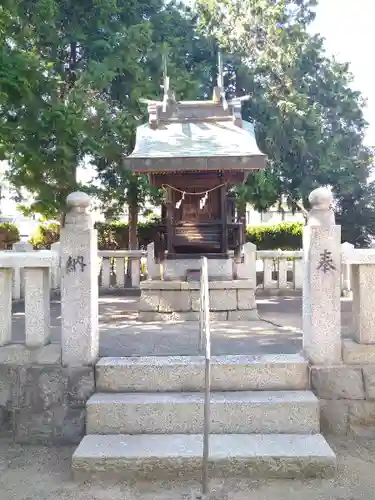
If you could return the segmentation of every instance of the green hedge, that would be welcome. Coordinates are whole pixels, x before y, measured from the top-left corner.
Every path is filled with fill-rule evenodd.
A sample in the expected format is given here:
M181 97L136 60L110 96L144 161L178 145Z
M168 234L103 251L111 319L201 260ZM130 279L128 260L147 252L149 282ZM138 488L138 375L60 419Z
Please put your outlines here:
M248 226L246 232L246 240L254 243L259 250L272 250L276 249L291 250L302 248L302 231L303 225L300 223L282 223L277 225L267 226ZM97 223L95 226L98 231L98 247L100 250L111 249L128 249L128 224L120 222L113 222L111 223ZM51 244L59 240L59 224L51 224L49 225L41 225L36 233L30 240L35 249L46 249L50 248ZM158 222L152 221L138 224L138 238L140 248L145 248L153 239L155 232L155 226Z
M57 223L50 224L42 224L38 227L37 231L33 234L29 241L33 245L34 249L38 250L45 249L50 249L52 244L59 241L60 237L60 225Z
M128 224L121 222L113 222L109 223L96 223L95 226L98 231L98 247L100 250L111 249L127 249L128 247L129 235ZM154 240L155 226L161 222L153 220L145 223L139 223L137 226L139 248L146 248L147 245Z
M4 223L0 223L0 250L7 250L11 249L13 244L19 241L20 237L18 229L16 225L6 222Z
M256 245L258 250L274 250L278 249L285 250L294 250L302 248L302 237L303 223L291 223L285 222L279 224L268 226L248 226L246 232L246 240L250 241Z
M128 224L120 222L113 222L109 223L96 223L95 227L98 231L98 247L100 250L113 249L127 249L129 237L128 234ZM59 240L60 236L60 228L59 224L41 224L29 240L35 249L50 249L51 245ZM138 224L138 238L140 247L146 247L149 242L153 241L153 236L157 222L153 221L151 222Z

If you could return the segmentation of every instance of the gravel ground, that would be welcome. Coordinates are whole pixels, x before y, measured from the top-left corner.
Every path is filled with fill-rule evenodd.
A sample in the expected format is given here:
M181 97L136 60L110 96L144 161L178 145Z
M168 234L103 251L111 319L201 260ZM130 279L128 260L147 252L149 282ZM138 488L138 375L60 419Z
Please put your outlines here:
M0 440L0 500L142 500L186 500L191 498L189 492L197 490L198 484L180 482L176 483L126 484L109 482L103 483L73 483L70 473L70 460L74 448L21 447ZM331 438L329 442L338 455L338 473L333 480L311 480L307 481L277 480L268 481L246 480L225 481L222 485L214 479L211 483L212 493L209 500L371 500L375 499L375 441L356 441L348 439Z

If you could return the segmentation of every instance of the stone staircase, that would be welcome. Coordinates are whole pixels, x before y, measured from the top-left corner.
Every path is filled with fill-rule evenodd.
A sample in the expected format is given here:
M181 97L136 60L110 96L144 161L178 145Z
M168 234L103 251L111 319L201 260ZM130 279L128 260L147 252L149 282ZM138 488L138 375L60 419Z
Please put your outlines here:
M125 479L165 479L173 477L200 478L202 465L204 388L204 361L202 357L160 357L102 358L96 365L96 393L87 401L86 434L71 459L75 478L86 479L97 476L116 476ZM335 473L336 457L320 432L319 401L309 389L309 375L307 361L299 355L270 355L258 356L212 356L211 434L210 441L210 471L213 476L257 476L290 478L301 477L326 477Z

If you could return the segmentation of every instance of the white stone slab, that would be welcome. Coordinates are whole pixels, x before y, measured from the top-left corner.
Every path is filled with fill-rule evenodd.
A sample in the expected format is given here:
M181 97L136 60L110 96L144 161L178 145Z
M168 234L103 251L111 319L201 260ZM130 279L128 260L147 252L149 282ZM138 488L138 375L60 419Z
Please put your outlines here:
M56 253L52 251L48 250L38 250L40 251L24 252L0 252L0 267L18 267L22 268L27 267L29 268L34 267L40 268L41 267L56 267L59 263L59 259Z
M96 364L96 382L98 391L107 392L132 392L139 391L143 392L164 391L204 391L204 358L199 356L150 356L145 357L103 358ZM301 356L297 354L267 355L259 356L243 355L211 356L211 389L217 391L224 390L228 391L243 390L303 390L308 388L309 380L307 361Z
M101 474L110 476L114 474L124 479L133 479L137 477L145 479L166 479L172 476L201 479L203 437L194 435L89 435L84 438L72 457L72 467L75 478L86 479ZM282 435L278 434L268 435L210 435L210 445L209 468L211 476L219 477L242 476L293 478L304 477L331 477L336 471L336 457L322 435Z
M353 249L351 250L346 249L342 254L342 259L343 263L356 264L362 264L375 265L375 249Z
M118 394L96 393L87 401L87 433L107 434L124 433L128 434L149 433L202 433L203 425L204 393L195 393L182 392L178 393L122 393ZM215 392L211 394L211 433L294 433L306 434L319 432L319 401L311 391L243 391L241 392Z
M374 265L352 265L352 278L353 300L354 337L359 343L366 344L375 344L375 310L374 305L375 283L375 262Z
M12 268L0 268L0 346L6 345L10 343L12 339Z
M139 288L140 284L140 259L132 258L130 259L131 275L131 286L134 288Z
M24 275L25 301L25 344L29 347L40 347L46 344L50 341L50 279L49 268L24 268Z
M116 256L115 261L116 282L116 286L120 288L124 288L125 286L125 259L122 257L117 258Z

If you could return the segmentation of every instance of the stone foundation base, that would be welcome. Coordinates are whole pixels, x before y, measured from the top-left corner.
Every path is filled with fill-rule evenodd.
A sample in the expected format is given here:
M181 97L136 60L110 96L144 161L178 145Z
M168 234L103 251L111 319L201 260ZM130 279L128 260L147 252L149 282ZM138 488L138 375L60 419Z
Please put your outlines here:
M320 400L321 422L321 431L326 434L350 435L375 439L375 345L363 345L349 339L343 339L343 364L334 366L311 366L311 385L312 389Z
M85 433L86 410L85 406L88 399L93 393L95 389L94 367L87 366L73 367L62 367L61 362L61 345L51 344L42 348L30 349L21 344L6 345L0 348L0 437L8 437L17 443L59 445L78 444Z
M200 282L174 281L158 281L148 280L141 283L141 294L138 319L142 321L199 321L200 309ZM209 291L211 319L215 321L227 321L254 320L258 319L255 298L255 292L250 282L246 280L232 280L230 281L215 281L209 282Z

